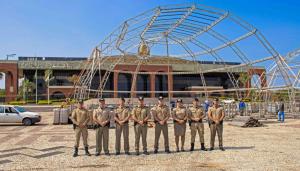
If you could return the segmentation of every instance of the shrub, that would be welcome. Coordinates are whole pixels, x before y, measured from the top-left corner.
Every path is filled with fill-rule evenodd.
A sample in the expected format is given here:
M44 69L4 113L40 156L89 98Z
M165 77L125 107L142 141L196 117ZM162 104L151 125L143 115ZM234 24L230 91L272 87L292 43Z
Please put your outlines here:
M39 100L38 103L39 105L43 105L48 104L48 100ZM50 99L49 104L52 104L52 101Z
M7 104L12 105L25 105L27 103L24 101L11 101Z

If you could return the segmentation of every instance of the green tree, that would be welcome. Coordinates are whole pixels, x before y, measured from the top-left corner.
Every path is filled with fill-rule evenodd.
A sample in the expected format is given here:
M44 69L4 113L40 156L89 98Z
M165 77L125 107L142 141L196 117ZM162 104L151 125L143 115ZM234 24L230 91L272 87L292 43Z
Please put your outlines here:
M22 98L25 102L28 98L29 97L33 96L33 91L35 88L35 84L26 79L24 79L21 86L19 87L18 96L19 98L23 97Z
M6 89L0 89L0 97L4 97L6 95L5 90Z
M247 73L240 73L239 76L238 80L242 85L243 86L245 87L250 78L249 74Z

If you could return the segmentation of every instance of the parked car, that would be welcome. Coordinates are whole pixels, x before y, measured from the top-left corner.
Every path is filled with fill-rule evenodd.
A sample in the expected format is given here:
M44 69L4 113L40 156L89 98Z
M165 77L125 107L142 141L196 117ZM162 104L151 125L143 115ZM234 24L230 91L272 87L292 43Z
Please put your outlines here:
M0 123L22 123L24 124L22 125L29 126L41 121L41 117L40 114L34 112L30 112L28 111L24 108L19 106L5 105L0 105Z

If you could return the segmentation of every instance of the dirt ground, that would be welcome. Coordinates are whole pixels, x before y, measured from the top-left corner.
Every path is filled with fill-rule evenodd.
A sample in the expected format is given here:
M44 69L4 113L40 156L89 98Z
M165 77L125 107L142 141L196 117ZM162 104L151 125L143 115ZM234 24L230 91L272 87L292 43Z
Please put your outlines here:
M160 140L160 154L153 154L154 134L154 128L148 129L148 147L150 154L149 156L142 155L138 156L132 155L128 156L123 153L119 156L114 156L115 136L115 130L110 128L110 136L109 145L111 156L100 155L99 157L94 156L88 157L83 155L83 149L80 150L80 156L76 158L72 157L74 141L74 134L71 125L52 125L52 112L44 112L42 115L43 119L42 123L28 127L17 125L0 125L0 170L141 170L232 170L300 170L300 120L287 119L285 123L279 123L274 120L269 120L265 121L265 127L255 128L241 128L229 125L225 121L224 130L224 146L226 150L223 152L217 149L211 152L205 152L199 151L200 145L199 138L197 136L196 151L192 152L187 151L178 153L175 152L175 145L173 127L172 123L169 124L169 134L171 154L164 154L163 139L162 134ZM89 137L90 153L95 154L95 130L89 130ZM130 122L130 151L134 154L134 136L132 124ZM190 130L187 126L185 149L190 149ZM207 123L205 123L205 138L206 146L209 147L209 129ZM216 146L218 146L217 139L216 140Z

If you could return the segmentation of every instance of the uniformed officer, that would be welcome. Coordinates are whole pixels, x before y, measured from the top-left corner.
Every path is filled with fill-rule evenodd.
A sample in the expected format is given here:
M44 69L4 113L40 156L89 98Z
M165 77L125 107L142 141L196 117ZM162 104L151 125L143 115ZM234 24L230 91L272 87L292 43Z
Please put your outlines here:
M129 108L125 106L125 99L123 98L122 97L119 101L119 106L115 111L115 117L114 117L116 124L116 144L115 142L116 155L119 155L120 153L121 135L123 131L124 147L125 154L130 155L129 150L129 128L128 124L130 116L130 112Z
M80 141L80 137L82 136L85 149L85 154L88 156L90 156L90 154L88 150L88 145L87 141L88 137L87 123L89 122L89 116L88 111L84 108L83 104L83 100L79 100L77 106L77 108L72 112L71 119L74 125L75 135L76 139L74 148L75 148L74 152L73 157L77 157L78 155L78 149Z
M173 110L172 115L174 123L175 142L176 144L176 151L179 152L179 137L181 137L181 151L184 151L185 136L186 130L186 122L188 118L188 113L187 109L183 106L182 101L182 99L177 99L177 101L176 108Z
M165 151L166 153L170 153L169 146L168 130L168 126L167 122L170 117L169 109L167 105L164 104L164 100L162 96L161 95L158 99L158 104L150 110L153 116L155 124L155 136L154 149L154 153L158 153L158 145L161 132L163 133L164 139Z
M143 97L139 97L138 99L139 101L139 105L132 110L132 118L134 121L135 140L135 145L136 155L139 155L139 147L140 137L142 137L143 150L145 155L149 155L149 153L147 151L147 128L148 130L147 122L150 117L150 110L144 104L144 99Z
M108 145L109 141L109 134L110 116L110 110L106 107L105 103L105 99L101 98L99 100L99 108L94 110L93 114L93 118L96 123L97 123L96 136L96 151L95 155L98 156L100 155L102 149L102 145L103 147L105 155L109 155Z
M224 151L225 150L223 147L223 120L225 116L224 111L224 109L220 106L219 105L219 101L217 97L213 102L213 106L209 108L208 113L208 117L210 120L210 126L211 136L210 145L211 143L210 151L214 150L214 143L216 134L217 132L218 136L220 150Z
M204 112L202 108L203 107L199 107L199 102L198 98L195 98L193 101L193 106L189 108L189 119L191 123L190 127L191 131L191 147L190 151L194 151L195 138L198 131L201 145L201 150L206 151L206 149L204 145L204 125L202 121L205 116Z

